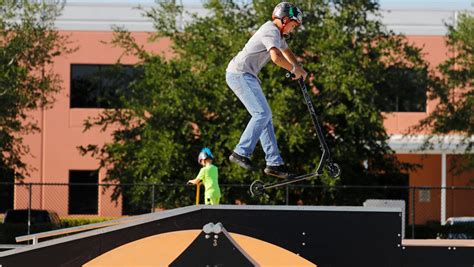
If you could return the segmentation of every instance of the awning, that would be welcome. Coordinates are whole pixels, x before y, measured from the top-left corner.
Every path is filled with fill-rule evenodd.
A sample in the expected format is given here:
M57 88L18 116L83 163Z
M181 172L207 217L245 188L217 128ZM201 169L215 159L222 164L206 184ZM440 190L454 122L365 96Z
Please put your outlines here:
M388 141L389 146L398 154L460 154L473 153L473 151L465 151L469 142L474 142L474 136L469 137L462 135L408 135L394 134L396 135L391 135Z

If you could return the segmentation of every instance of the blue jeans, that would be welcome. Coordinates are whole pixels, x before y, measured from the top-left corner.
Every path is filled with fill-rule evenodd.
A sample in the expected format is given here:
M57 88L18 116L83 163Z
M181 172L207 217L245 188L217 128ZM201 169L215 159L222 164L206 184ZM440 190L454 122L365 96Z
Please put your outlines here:
M283 161L280 154L275 136L272 120L272 113L267 101L263 93L258 79L253 75L246 73L234 73L226 72L226 78L227 84L236 95L246 108L250 114L251 118L241 136L239 143L233 151L242 156L249 158L254 150L259 139L266 156L266 164L272 166L282 165Z

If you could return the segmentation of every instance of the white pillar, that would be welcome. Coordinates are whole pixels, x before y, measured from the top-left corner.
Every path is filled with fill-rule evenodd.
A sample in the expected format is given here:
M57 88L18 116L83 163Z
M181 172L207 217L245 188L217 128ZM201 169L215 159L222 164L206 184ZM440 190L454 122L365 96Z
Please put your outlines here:
M446 153L442 153L441 158L441 215L440 222L441 220L441 225L445 225L446 221L446 184L447 186L446 177Z

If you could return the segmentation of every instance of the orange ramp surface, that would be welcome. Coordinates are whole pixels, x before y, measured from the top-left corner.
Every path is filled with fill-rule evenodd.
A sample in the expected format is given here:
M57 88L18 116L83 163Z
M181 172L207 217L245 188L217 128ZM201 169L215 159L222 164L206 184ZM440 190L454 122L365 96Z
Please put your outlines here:
M177 258L185 250L201 232L201 230L185 230L180 231L165 233L144 238L124 245L116 248L103 254L83 265L85 267L110 267L115 266L119 267L132 266L167 266ZM316 265L301 257L285 249L264 241L250 237L238 234L230 233L231 237L235 240L246 253L258 263L260 267L280 267L284 266L301 267L315 267Z

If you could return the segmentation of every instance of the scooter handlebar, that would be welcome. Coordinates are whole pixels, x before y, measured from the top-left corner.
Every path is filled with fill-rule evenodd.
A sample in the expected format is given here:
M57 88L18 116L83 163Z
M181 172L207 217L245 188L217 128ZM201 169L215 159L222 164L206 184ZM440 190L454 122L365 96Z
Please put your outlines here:
M306 87L305 84L303 77L301 77L297 80L299 84L302 88L304 88ZM292 78L292 79L296 77L296 75L292 73L288 72L287 72L285 76L287 78Z
M292 79L296 77L296 75L292 73L288 72L285 74L286 79L287 78L292 78ZM302 75L298 80L298 81L302 81L304 82Z
M297 76L295 74L288 72L287 72L285 76L287 78L294 78Z

